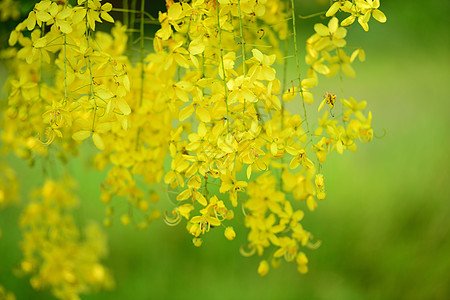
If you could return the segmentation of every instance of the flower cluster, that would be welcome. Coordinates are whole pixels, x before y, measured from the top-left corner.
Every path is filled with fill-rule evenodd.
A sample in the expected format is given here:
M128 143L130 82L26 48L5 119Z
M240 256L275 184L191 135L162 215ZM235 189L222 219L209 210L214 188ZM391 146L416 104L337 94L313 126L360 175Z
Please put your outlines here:
M1 0L0 3L0 21L5 21L9 19L13 19L15 20L19 18L20 14L18 2L17 2L13 0Z
M20 218L20 225L23 235L21 246L24 256L20 264L20 272L31 275L30 284L36 289L50 288L55 297L62 299L80 299L79 294L85 294L103 288L112 288L114 283L108 270L99 261L107 254L106 239L99 226L93 223L89 225L80 233L71 212L79 202L73 195L73 191L70 187L72 183L65 181L57 182L48 180L44 183L43 187L35 191Z
M233 241L237 234L232 224L236 211L242 210L248 232L248 245L241 248L241 254L262 256L257 272L264 277L271 267L277 267L282 261L296 262L299 273L306 273L308 260L304 251L320 245L302 225L306 210L313 211L326 195L322 165L330 152L356 151L356 141L368 142L373 138L372 113L365 113L366 101L358 102L352 98L336 100L338 96L327 91L317 108L319 112L328 105L315 130L306 109L306 105L314 105L314 89L319 89L320 75L331 77L342 73L349 77L356 76L352 64L356 59L365 60L364 50L357 48L349 55L346 39L349 26L356 18L365 30L371 15L380 22L387 21L376 0L335 1L325 15L330 18L327 25L319 23L314 26L315 33L306 41L306 62L309 67L305 74L301 73L296 28L295 1L269 0L224 0L166 1L167 12L160 12L157 20L146 14L143 0L140 9L125 10L125 24L130 24L127 14L139 12L139 38L130 41L134 31L111 18L112 5L95 0L79 0L74 7L67 2L44 0L37 3L27 17L10 35L9 44L15 47L2 55L10 58L11 68L8 103L4 113L2 137L3 145L31 163L38 157L47 157L52 150L64 161L69 156L76 156L83 140L90 140L99 151L93 163L98 170L107 170L106 180L101 186L101 200L108 205L105 226L112 225L114 212L118 211L122 223L142 229L161 216L158 206L161 190L175 194L171 215L166 213L163 220L172 226L184 221L195 246L202 246L204 234L221 227L226 238ZM25 256L21 266L24 272L33 274L32 285L36 287L50 286L56 296L76 295L97 286L110 286L110 277L98 260L103 252L103 243L95 244L99 231L91 228L86 233L89 240L82 242L71 218L65 211L73 206L75 201L65 184L48 181L37 194L42 201L30 202L20 222L27 231L23 245ZM144 23L160 23L160 28L153 37L146 36ZM110 34L96 31L96 23L104 21L114 23ZM69 264L68 256L75 246L81 248L76 265ZM304 113L291 113L284 106L297 100ZM294 61L297 68L295 79L288 79L288 60ZM56 280L47 276L57 264L64 264ZM139 44L139 59L131 57L130 45ZM44 256L40 246L55 252L53 257ZM336 16L338 11L351 14L341 22ZM334 116L333 109L340 104L343 112ZM95 249L90 257L80 254L90 248ZM56 228L49 237L42 228ZM148 51L147 39L152 39L153 51ZM284 65L283 73L278 71L277 65Z
M18 200L19 187L18 184L16 174L12 168L5 164L0 163L0 210L1 210L17 202ZM2 230L0 227L0 239L2 236Z
M1 284L0 286L0 299L9 300L16 300L16 298L14 294L13 293L6 290L5 289Z
M342 11L351 15L341 21L341 26L347 26L353 24L357 18L358 22L365 31L368 31L369 29L368 23L371 17L371 16L381 23L385 23L387 19L384 13L379 10L380 4L380 0L356 0L351 2L346 0L335 0L335 1L326 12L326 16L329 17L334 16L338 11Z
M115 22L108 13L112 7L108 2L101 6L99 1L78 1L78 6L72 7L66 2L55 2L45 0L36 4L26 19L17 26L11 33L9 40L10 46L20 44L18 52L13 51L9 54L15 58L12 66L15 77L10 80L10 90L4 130L2 138L6 146L11 148L21 157L31 159L36 155L45 155L48 149L43 146L51 144L57 137L64 153L75 148L75 141L80 141L91 137L96 147L103 150L105 146L102 136L111 130L115 125L127 129L127 119L130 109L124 98L130 87L129 79L123 65L114 59L114 55L120 55L123 41L117 41L117 45L110 45L110 52L104 51L93 35L95 23L103 20ZM44 68L54 68L53 78L45 78Z

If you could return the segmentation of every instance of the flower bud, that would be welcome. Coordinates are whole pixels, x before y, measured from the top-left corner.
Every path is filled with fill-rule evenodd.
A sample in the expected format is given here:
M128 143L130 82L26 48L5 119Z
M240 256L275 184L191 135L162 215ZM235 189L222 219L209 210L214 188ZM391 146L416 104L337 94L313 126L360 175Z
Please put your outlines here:
M200 247L202 244L203 240L201 239L202 238L194 237L192 241L195 247Z
M104 226L109 228L110 227L112 226L112 222L110 218L105 218L103 221Z
M122 224L126 226L130 224L131 220L130 216L127 214L123 215L121 218L121 222L124 223Z
M225 237L229 240L233 240L236 236L236 234L233 228L233 227L230 226L226 228L224 233Z
M259 265L258 270L259 275L261 276L265 276L269 271L269 265L267 261L266 260L262 260Z

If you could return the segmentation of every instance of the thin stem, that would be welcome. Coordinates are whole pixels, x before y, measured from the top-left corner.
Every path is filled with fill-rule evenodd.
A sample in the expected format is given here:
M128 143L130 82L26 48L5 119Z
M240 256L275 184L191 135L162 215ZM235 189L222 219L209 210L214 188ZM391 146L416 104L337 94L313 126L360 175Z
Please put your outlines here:
M299 15L297 16L301 19L307 19L322 15L323 15L327 12L325 11L321 11L323 12L320 12L312 14L305 16Z
M145 18L141 17L140 22L140 57L141 73L141 77L140 94L139 107L141 107L143 102L144 94L144 82L145 78L144 63L144 41L145 43L144 34L144 19ZM137 133L136 144L136 150L138 149L141 132L141 128L140 126ZM141 16L144 14L145 10L145 0L141 0L141 6L140 10Z
M283 96L286 90L287 72L288 67L287 58L289 57L288 54L289 49L287 48L289 47L288 43L288 39L285 39L284 42L284 50L283 48L284 54L283 52L284 58L283 71L282 84L282 88L281 98L283 98L282 96ZM284 127L284 118L285 104L283 100L284 99L281 99L281 128L283 131Z
M132 0L131 3L131 9L127 11L130 12L131 12L130 17L130 21L129 26L130 29L134 29L135 23L136 15L139 11L136 10L136 4L137 0ZM134 39L134 31L132 30L130 30L129 34L129 38L128 43L130 49L131 43ZM130 55L131 56L132 56L132 52L130 51L129 50ZM140 1L144 1L146 0L142 0ZM131 61L131 57L130 57L130 58Z
M123 16L124 24L128 30L129 26L129 15L128 4L128 0L124 0L122 1L123 5Z
M303 90L301 84L300 62L299 57L299 53L297 43L296 23L295 20L296 20L295 15L295 9L294 0L291 0L291 4L292 22L293 26L294 44L295 57L296 63L297 73L299 85L299 92L301 96L304 115L305 120L307 127L307 131L309 135L311 132L309 126L306 109L305 103L303 95ZM310 137L312 143L312 138L310 135Z
M91 65L90 55L87 56L88 62L88 67L90 75L90 89L91 91L89 97L90 100L91 96L94 101L94 109L92 127L92 132L94 131L97 109L97 105L95 97L94 84ZM89 40L90 30L87 18L86 16L86 22L85 24L86 28L86 32L85 36L86 36L87 49L89 49ZM85 2L85 7L88 11L88 2Z
M283 96L286 89L287 74L288 64L288 60L287 60L289 49L288 39L284 39L284 45L283 54L285 58L284 60L283 69L282 85L281 102L281 131L285 130L284 129L284 120L285 104L283 100ZM280 174L279 187L282 192L283 190L283 184L282 179L283 169L285 168L280 168ZM281 163L283 166L284 160L284 156L282 156L281 159Z
M140 14L149 18L150 21L154 23L151 24L160 24L159 21L146 11L142 12L143 11L133 9L129 9L124 7L123 9L119 8L112 8L112 11L123 12L127 13ZM124 0L124 2L128 2L129 1ZM136 6L136 3L134 3L134 6ZM133 23L135 21L135 17L134 16L134 20ZM126 4L128 7L128 3ZM136 0L133 1L136 2Z
M141 106L143 101L144 83L145 76L144 67L144 40L145 42L144 35L144 20L145 19L141 18L140 27L140 52L141 72L141 80L140 99L139 106ZM142 15L145 11L145 0L141 0L141 13Z
M243 62L243 69L244 81L247 74L246 73L246 60L245 45L245 41L243 31L242 18L241 9L240 0L238 0L239 21L240 33L240 39L242 52ZM244 99L243 105L242 122L245 130L245 119L246 101L244 97Z
M64 76L64 98L63 103L64 107L67 101L68 94L67 89L67 46L67 34L64 34ZM68 1L66 1L65 4L65 8L67 7Z
M241 11L240 0L238 0L239 21L240 33L240 37L241 47L243 59L243 70L244 78L246 75L246 66L245 62L246 60L245 45L245 41L243 31L242 18Z
M219 33L219 38L220 56L220 60L221 62L224 87L225 95L225 102L227 114L226 118L227 128L228 134L230 131L229 124L230 120L229 117L228 96L228 92L226 82L226 77L224 65L223 52L224 50L222 46L222 32L220 24L220 13L218 0L215 0L216 5L217 17L217 21Z

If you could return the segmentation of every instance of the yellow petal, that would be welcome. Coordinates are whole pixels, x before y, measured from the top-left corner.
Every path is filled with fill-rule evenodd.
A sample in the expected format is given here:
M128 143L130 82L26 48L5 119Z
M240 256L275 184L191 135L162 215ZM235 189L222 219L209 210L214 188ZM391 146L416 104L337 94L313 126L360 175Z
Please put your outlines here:
M96 93L96 97L97 96L103 100L107 100L112 98L114 95L111 91L105 88L106 89L100 89L100 88L94 93Z
M355 21L356 17L353 15L352 15L348 17L341 22L341 26L346 26L350 25Z
M326 17L328 17L332 16L336 14L340 7L340 1L335 2L329 9L328 9L326 13Z
M63 20L58 20L57 22L58 28L62 33L67 34L71 33L72 32L72 28L67 21Z
M104 142L103 141L103 140L99 134L95 132L92 137L93 139L93 141L96 147L100 150L104 150L105 146Z
M292 169L296 169L300 164L299 159L296 157L294 157L291 161L289 165L289 168Z
M72 18L72 23L75 24L79 23L83 20L86 15L86 9L82 8L83 9L76 10L73 15Z
M36 16L34 11L31 11L26 21L27 27L27 29L31 31L32 30L33 30L36 24Z
M72 136L73 139L77 141L82 141L86 139L90 136L92 131L88 130L82 130L75 132Z
M209 223L213 226L220 226L221 224L220 220L216 219L218 218L212 217L207 216L206 218Z
M384 13L379 10L374 10L372 13L373 17L378 21L382 23L385 23L387 20L387 18Z
M41 37L43 38L40 38L32 44L36 48L40 48L45 47L47 43L47 38L45 37Z
M351 55L350 58L350 62L353 62L356 57L358 56L360 49L355 50Z
M276 76L276 70L270 67L266 67L266 66L262 68L262 76L264 79L265 80L270 81L274 80Z
M252 165L249 165L247 168L247 173L246 171L247 175L247 178L250 179L252 171Z
M65 19L70 16L72 12L72 8L68 7L66 7L66 8L59 12L57 16L57 18L61 20L64 19Z
M245 100L252 102L257 102L258 100L258 99L253 92L247 89L243 89L241 93Z
M336 33L337 28L338 30L339 23L338 19L335 17L334 17L329 21L328 25L329 31L332 33Z
M107 11L107 12L112 10L112 4L110 3L106 3L102 5L101 8L102 11Z
M278 148L276 143L272 143L270 148L271 152L272 155L275 156L276 156L278 152Z
M123 84L126 90L129 91L130 91L130 81L128 75L124 75L123 78Z
M365 55L365 51L362 49L360 49L358 56L358 57L361 62L364 61L365 61L366 56Z
M187 189L185 190L178 195L176 199L178 201L183 201L187 199L191 196L191 190L189 189Z
M201 54L205 49L205 44L204 44L202 39L200 38L199 38L192 41L189 46L189 50L190 54L195 55Z
M307 104L311 104L315 101L314 100L312 93L307 91L305 91L302 93L304 102L309 103Z
M200 203L201 205L205 206L207 205L207 201L205 197L200 193L199 192L195 192L195 197L196 201ZM220 221L219 224L217 225L220 225ZM217 226L216 224L215 226Z
M253 49L252 51L253 55L258 61L262 62L263 60L263 54L257 49Z
M321 109L322 111L322 109L325 105L327 101L326 97L320 104L318 108L318 111L319 113Z
M312 78L307 78L302 80L301 83L302 87L306 88L310 88L315 87L318 83L318 79L314 77L310 77Z
M109 15L110 14L104 11L103 10L100 14L101 18L106 21L112 23L114 23L114 19Z
M14 46L17 42L18 38L18 32L15 30L13 30L10 35L8 42L8 43L10 46Z
M343 27L338 27L334 35L332 36L338 39L343 39L347 34L347 30Z
M191 104L180 110L179 115L179 121L183 121L190 117L194 111L194 107L193 104Z
M362 17L360 17L359 19L358 17L358 22L366 32L367 31L369 30L369 27L366 21L365 23Z
M50 14L48 12L44 11L38 11L36 14L36 19L39 21L43 22L47 22L51 20L52 18Z
M346 76L351 77L349 78L353 78L357 75L356 74L354 70L350 64L345 63L343 64L342 65L342 70Z
M336 149L339 154L343 154L343 150L344 150L343 144L341 140L339 140L336 144Z
M317 206L317 204L313 196L310 195L307 199L307 201L306 199L307 205L310 211L314 211Z
M182 7L180 3L175 3L171 5L168 10L168 16L169 20L177 20L180 16L182 12Z
M131 109L128 104L125 100L125 99L120 97L119 99L118 97L116 104L120 111L125 115L129 115L131 113Z
M163 50L163 46L162 39L159 37L155 35L153 42L153 45L155 52L161 52Z
M314 26L314 30L321 36L328 36L330 34L329 29L328 27L321 23L316 23Z
M207 123L211 121L210 113L209 115L208 109L207 111L203 106L198 105L196 109L196 118L200 121L206 123Z
M329 73L330 71L330 70L326 65L320 64L316 64L313 66L315 71L317 71L317 72L325 75Z

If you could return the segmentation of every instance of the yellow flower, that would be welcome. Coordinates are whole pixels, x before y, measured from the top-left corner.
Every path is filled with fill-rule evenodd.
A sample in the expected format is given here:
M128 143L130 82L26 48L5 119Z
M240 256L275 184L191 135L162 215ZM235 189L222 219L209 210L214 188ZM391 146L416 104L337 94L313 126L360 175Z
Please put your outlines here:
M339 27L339 23L338 18L334 17L329 21L328 26L318 23L314 25L314 29L321 38L315 43L314 47L319 51L328 47L330 44L336 47L343 47L346 45L346 41L344 39L347 34L347 30L343 27Z
M332 94L328 92L326 92L323 100L319 106L318 109L318 113L323 108L325 104L327 104L332 108L334 107L336 99L336 95Z
M344 113L344 116L347 117L351 116L352 114L357 112L358 111L364 110L367 105L367 103L366 101L362 101L358 103L353 97L351 97L347 100L345 99L341 100L343 101L343 105L348 108Z
M355 78L355 72L352 66L351 65L352 61L350 57L349 58L343 49L337 49L336 51L336 55L334 56L330 56L328 52L324 53L323 57L329 64L329 73L325 74L328 77L332 77L336 75L339 71L340 69L347 76L351 78Z
M369 22L371 15L378 21L382 23L386 22L387 19L383 12L378 9L380 5L380 0L366 0L368 1L360 0L356 0L351 7L346 9L346 11L352 14L341 22L341 26L347 26L353 23L356 18L358 18L358 22L366 32L369 30L368 22Z
M365 25L361 24L366 31L368 30L368 26L367 23L370 19L371 14L378 22L385 23L387 20L385 14L378 9L380 6L380 0L355 0L357 6L361 9L364 14L362 18L362 22L366 24Z
M259 80L264 80L271 81L275 79L276 71L270 67L274 62L277 56L273 54L269 56L263 54L257 49L252 50L253 55L253 59L252 59L254 63L249 70L248 73L252 78Z
M282 211L278 214L280 218L280 225L287 225L290 227L294 228L298 223L298 222L302 220L304 216L304 212L302 210L298 210L294 211L290 202L288 201L287 201L284 206L284 210Z
M347 11L352 7L352 3L350 1L344 0L335 0L335 1L326 12L326 17L334 16L339 10Z
M279 257L284 256L287 262L293 261L296 258L298 249L298 245L296 241L295 240L288 237L282 237L278 239L276 246L280 247L279 248L273 255L275 258Z
M234 79L230 79L227 83L227 88L231 91L228 95L228 104L243 103L245 100L251 102L257 102L258 100L252 89L254 87L249 77L244 77L243 75Z
M237 205L237 193L240 191L244 191L244 186L245 188L248 184L248 183L244 181L240 181L236 180L235 175L230 173L224 175L222 175L221 178L222 183L220 188L219 191L221 193L229 192L230 198L231 201L233 206L236 207Z
M14 294L13 293L6 290L5 289L1 284L0 286L0 299L5 300L16 300L16 298Z
M200 216L195 216L191 218L190 223L194 224L193 230L189 231L197 237L201 234L205 234L204 233L209 231L211 227L213 227L220 226L221 222L216 218L206 214L204 214Z

